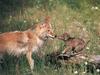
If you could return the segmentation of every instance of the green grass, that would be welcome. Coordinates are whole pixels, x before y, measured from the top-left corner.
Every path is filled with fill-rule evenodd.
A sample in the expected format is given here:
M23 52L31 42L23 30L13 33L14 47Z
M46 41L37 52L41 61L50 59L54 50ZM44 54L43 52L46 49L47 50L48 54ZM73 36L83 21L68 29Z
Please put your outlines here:
M8 1L4 0L4 3L1 2L3 1L0 1L2 10L0 8L0 18L1 22L0 26L0 30L1 34L2 32L18 30L25 30L31 26L32 25L38 22L41 22L45 16L49 15L51 17L51 21L54 31L57 35L61 34L64 32L68 32L72 35L70 36L80 37L86 40L90 40L89 44L88 45L89 49L85 49L88 54L94 54L92 53L99 54L100 54L99 37L98 33L100 33L100 2L99 0L82 0L84 1L78 0L38 0L33 0L27 1L25 0L23 4L23 1L19 1L19 3L17 6L16 2L17 0L10 2L12 1ZM47 67L45 64L45 60L43 56L43 59L42 59L35 55L33 55L33 57L35 60L35 66L34 75L99 75L100 73L96 72L96 69L94 69L94 73L90 72L87 72L86 65L84 65L84 62L78 66L70 64L66 65L67 66L63 65L59 68L54 65L50 64ZM48 41L48 43L41 49L46 53L44 54L49 54L54 51L59 50L63 50L63 45L65 44L61 41L56 39L53 41ZM3 66L5 66L4 67L3 71L0 66L0 75L15 75L16 72L15 71L14 58L10 57L7 60L5 56L5 61L6 61ZM22 57L20 61L20 69L21 75L29 75L30 73L29 67L26 59L24 58L26 57ZM99 9L93 9L95 6L99 8Z

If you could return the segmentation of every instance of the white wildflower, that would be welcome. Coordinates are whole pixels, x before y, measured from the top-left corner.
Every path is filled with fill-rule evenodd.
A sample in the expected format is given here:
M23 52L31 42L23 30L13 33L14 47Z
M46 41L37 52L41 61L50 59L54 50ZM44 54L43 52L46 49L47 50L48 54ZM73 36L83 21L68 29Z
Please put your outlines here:
M57 46L55 46L55 50L58 50L60 48Z
M100 72L100 69L96 69L97 72Z
M86 49L89 49L89 47L86 47Z
M89 63L87 62L83 63L86 65Z
M28 21L24 20L24 24L25 23Z
M10 18L12 18L12 16L10 14Z
M98 10L99 9L96 5L95 7L90 8L93 10Z
M93 10L94 10L94 7L90 8Z
M83 28L83 31L86 31L86 28Z
M57 69L53 70L56 71L57 71Z
M95 9L98 9L98 7L95 7Z
M74 74L78 74L78 71L74 71Z
M87 72L85 71L81 73L85 74Z

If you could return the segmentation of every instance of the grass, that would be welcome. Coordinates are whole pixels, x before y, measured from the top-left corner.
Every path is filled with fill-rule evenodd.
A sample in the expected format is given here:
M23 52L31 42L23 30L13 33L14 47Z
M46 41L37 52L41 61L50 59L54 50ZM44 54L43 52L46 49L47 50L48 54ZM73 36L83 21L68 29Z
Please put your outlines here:
M67 31L68 32L72 35L70 36L80 37L86 40L87 42L88 38L90 41L88 45L89 49L85 49L88 54L94 54L92 53L99 54L100 54L100 50L99 39L100 39L98 34L100 29L100 4L99 6L100 1L98 0L82 0L84 1L76 0L62 0L64 1L58 0L49 0L45 2L45 0L30 0L29 2L25 1L24 4L22 0L22 6L21 3L18 5L16 5L16 3L14 3L12 8L10 1L9 1L8 5L10 9L6 10L6 5L1 6L5 9L5 10L1 10L2 12L1 19L0 17L1 21L0 29L1 33L4 32L8 31L21 30L25 30L32 25L38 22L41 22L46 15L48 15L51 17L51 21L54 31L57 35L62 34L62 33ZM59 68L54 66L57 66L55 65L49 64L47 67L45 64L45 60L43 56L43 59L42 59L35 55L33 55L33 57L35 60L35 66L34 75L99 75L100 73L97 72L95 68L94 71L95 72L85 72L87 71L86 66L84 63L84 62L78 66L70 64L66 65L67 66L63 65ZM48 41L48 43L40 50L42 50L46 53L44 54L49 54L54 51L59 50L63 50L63 45L65 44L61 41L56 39L53 41ZM5 66L4 67L3 71L0 66L0 75L15 75L15 71L14 58L12 57L6 58L5 56L5 61L6 61L3 66ZM20 62L20 69L21 75L29 75L30 73L29 67L27 62L24 56L22 56ZM98 7L98 9L94 9L93 7ZM6 0L3 1L6 2ZM16 8L16 12L15 10ZM11 10L13 11L10 11ZM4 12L6 13L3 13Z

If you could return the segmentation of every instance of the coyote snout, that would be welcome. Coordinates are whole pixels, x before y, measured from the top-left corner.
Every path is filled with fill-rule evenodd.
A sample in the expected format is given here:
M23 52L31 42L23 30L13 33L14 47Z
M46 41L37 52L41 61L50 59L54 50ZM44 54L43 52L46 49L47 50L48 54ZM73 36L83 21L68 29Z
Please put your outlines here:
M53 31L48 29L47 32L48 30L47 37L47 38L51 38L52 39L56 38L56 36L53 32Z

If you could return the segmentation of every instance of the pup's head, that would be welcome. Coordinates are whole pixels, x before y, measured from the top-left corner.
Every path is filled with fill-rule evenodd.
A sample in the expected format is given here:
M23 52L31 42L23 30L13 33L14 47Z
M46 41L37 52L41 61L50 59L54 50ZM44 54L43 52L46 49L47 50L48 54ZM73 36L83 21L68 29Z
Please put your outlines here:
M64 33L63 34L58 36L57 38L64 41L68 40L70 37L70 35L66 32Z
M38 24L36 28L36 32L39 38L43 39L44 40L49 39L49 38L53 39L57 36L53 33L53 30L50 23L50 18L48 17L47 16L42 24Z

